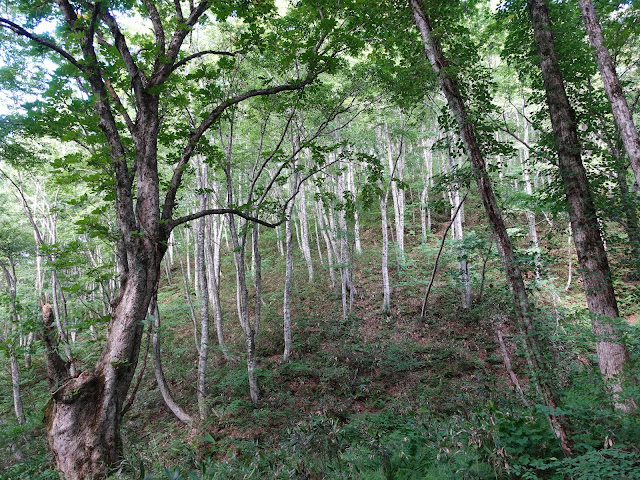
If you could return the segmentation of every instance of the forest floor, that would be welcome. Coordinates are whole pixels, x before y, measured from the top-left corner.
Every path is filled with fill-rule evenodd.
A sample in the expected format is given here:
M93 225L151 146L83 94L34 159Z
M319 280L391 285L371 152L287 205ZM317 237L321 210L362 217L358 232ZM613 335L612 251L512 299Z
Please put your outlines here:
M331 288L327 267L316 263L314 281L309 283L303 259L297 258L292 300L293 354L289 363L283 363L282 298L284 271L277 250L264 253L262 322L258 341L259 375L263 398L258 406L249 401L245 361L227 362L218 350L211 360L207 383L210 417L193 430L181 424L164 405L150 370L145 373L145 382L123 428L128 449L147 464L185 467L185 463L252 461L258 452L281 451L285 448L306 452L301 458L323 457L316 469L323 470L333 455L343 455L339 440L330 437L354 425L359 439L376 439L376 433L402 428L419 412L420 418L467 418L488 405L509 406L517 402L494 331L495 322L507 319L505 331L514 367L526 389L527 382L525 362L509 327L509 294L502 280L497 258L492 258L485 273L484 295L468 310L461 309L451 252L445 255L424 319L419 318L422 301L436 247L423 244L416 238L409 238L405 260L400 264L392 254L393 304L390 314L383 313L379 252L374 233L364 231L365 252L354 257L353 272L357 293L351 315L343 320L339 293ZM178 403L195 414L196 351L180 278L176 277L162 287L159 304L164 324L163 357L167 377ZM235 284L231 262L225 259L221 287L227 339L235 358L243 359L243 341L235 311ZM476 291L480 280L478 272L474 275Z
M574 469L608 468L596 478L640 478L640 458L624 439L637 438L638 420L623 420L617 413L602 407L607 402L597 393L598 375L588 319L584 319L579 282L566 294L563 280L536 281L531 270L527 274L540 325L547 325L557 382L562 386L563 414L573 422L571 427L582 448L579 463L564 463L545 419L544 407L522 404L507 373L494 327L501 322L512 365L528 397L535 398L519 332L509 317L510 294L502 278L499 258L483 246L469 250L474 297L471 309L461 309L454 252L446 247L424 317L420 318L422 301L440 239L436 236L427 243L409 232L404 262L391 253L392 311L383 313L378 232L364 228L362 232L364 251L353 258L353 278L357 293L351 314L343 318L339 292L331 287L328 267L314 258L314 280L309 283L306 265L296 252L292 300L293 353L290 362L283 363L282 301L284 263L269 232L265 236L263 256L262 319L258 340L259 376L263 400L256 406L249 399L243 336L235 311L235 278L230 254L223 256L221 290L226 340L235 361L226 361L217 347L210 359L207 380L208 418L194 426L183 425L165 405L156 384L150 354L143 343L137 375L146 366L134 404L125 417L122 429L125 459L113 479L309 479L570 478ZM159 294L163 361L166 379L178 404L196 417L196 380L197 358L193 327L179 267L163 281ZM0 479L56 478L46 449L43 426L35 418L26 429L34 457L30 467L0 475ZM36 365L25 395L32 404L45 406L47 398L32 392L45 391L43 366ZM78 359L90 366L98 349L90 344ZM636 359L640 348L637 341L630 344Z

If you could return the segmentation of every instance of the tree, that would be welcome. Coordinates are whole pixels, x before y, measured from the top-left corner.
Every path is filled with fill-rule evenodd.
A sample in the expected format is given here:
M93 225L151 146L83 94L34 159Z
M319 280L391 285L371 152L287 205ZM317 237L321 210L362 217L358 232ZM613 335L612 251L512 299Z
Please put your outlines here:
M439 85L445 96L448 105L455 118L466 153L471 162L476 183L490 224L494 234L511 294L513 298L516 315L526 331L526 340L539 372L543 372L545 367L539 335L535 327L529 300L522 276L514 255L514 251L497 203L491 182L487 173L483 156L476 135L474 123L469 116L457 82L453 76L438 40L434 35L430 19L421 0L409 0L414 21L421 35L427 57L437 77ZM548 418L552 428L562 448L568 455L571 451L564 427L555 413L549 413ZM540 387L542 399L547 407L556 408L556 402L546 380L542 378Z
M321 10L309 9L303 1L289 18L301 28L294 28L277 21L272 2L191 3L187 12L180 3L135 2L132 8L109 2L75 4L68 0L58 0L55 4L32 8L31 2L17 2L13 5L30 26L46 19L58 22L60 39L47 35L39 35L9 18L0 18L0 26L59 56L65 63L58 72L81 75L80 88L87 93L79 99L92 106L95 114L78 120L107 148L100 150L106 163L103 168L110 172L117 228L119 232L118 249L119 293L112 303L106 343L95 366L67 380L54 394L46 414L48 439L60 473L70 479L103 478L119 458L121 449L120 431L122 408L137 364L143 328L142 324L157 288L161 263L171 231L178 225L212 214L234 214L272 227L275 223L249 216L239 207L208 209L180 217L174 217L177 195L190 160L198 151L207 149L205 133L222 118L227 110L250 98L302 90L316 79L320 73L337 66L334 60L339 50L354 51L360 46L344 34L332 42L326 41L330 34L339 30L337 22L328 18L331 8ZM172 86L181 71L196 59L217 57L219 70L233 71L234 59L251 52L261 53L271 45L281 51L280 61L287 66L296 61L298 76L274 85L267 78L259 85L210 102L208 112L190 129L181 131L170 157L168 179L162 178L158 162L164 160L159 147L165 141L167 120L162 113L172 101ZM224 22L229 18L242 19L237 32L227 38L228 46L238 49L221 50L214 45L186 55L183 48L191 32L206 21ZM121 19L134 12L150 20L152 35L129 35ZM339 27L349 32L360 19L348 17ZM297 51L301 54L297 59L288 54Z
M592 0L579 0L580 8L589 39L592 46L607 95L621 136L637 182L640 183L640 141L630 108L625 97L615 66L605 42L601 26L596 13L594 4Z
M593 315L592 320L600 369L605 378L612 382L615 402L619 408L627 410L632 408L633 402L619 401L619 394L622 390L621 378L629 357L626 347L618 337L611 322L619 316L617 301L615 296L609 264L598 224L597 215L585 169L581 157L581 147L578 137L575 113L569 102L555 52L555 43L547 6L545 0L527 0L530 16L544 84L544 88L558 156L558 164L567 202L574 242L580 265L589 310Z

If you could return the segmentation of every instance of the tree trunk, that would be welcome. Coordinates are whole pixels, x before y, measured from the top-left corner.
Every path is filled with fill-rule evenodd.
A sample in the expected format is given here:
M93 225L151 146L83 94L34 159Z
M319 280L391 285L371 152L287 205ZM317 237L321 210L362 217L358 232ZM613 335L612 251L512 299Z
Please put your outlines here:
M130 257L129 277L121 280L121 291L114 303L105 348L94 369L84 371L77 376L67 380L54 392L45 412L49 445L54 455L58 470L71 480L104 479L109 468L117 463L121 455L122 445L120 437L120 428L122 420L122 407L137 364L143 328L143 323L159 273L159 263L155 246L151 248L141 248ZM153 264L147 265L136 259L149 259Z
M611 105L614 117L630 161L636 180L640 183L640 141L637 129L634 122L632 113L625 98L613 61L605 44L600 23L597 17L592 0L578 0L590 42L595 51L595 55L606 93Z
M0 266L4 273L7 286L7 292L9 297L10 319L10 331L7 336L12 336L8 339L4 339L0 338L0 342L7 341L10 360L10 373L11 379L14 410L18 424L24 423L24 413L20 389L20 382L19 367L15 349L15 331L19 320L17 310L16 298L17 296L17 279L15 265L11 257L9 257L9 267L0 259Z
M404 265L404 227L405 221L404 217L405 209L405 197L404 190L398 186L398 181L403 181L404 171L404 141L398 146L399 152L394 160L393 143L386 123L384 128L387 145L387 153L390 175L392 175L390 182L391 193L394 209L394 220L398 257L400 265Z
M618 400L622 387L622 379L624 368L629 359L626 347L619 338L611 321L619 317L618 308L608 261L601 235L595 208L581 156L581 147L578 139L575 115L565 91L563 78L556 59L554 41L547 6L544 0L527 0L534 31L534 38L538 53L552 126L558 154L558 164L564 187L578 260L581 270L589 311L593 314L592 321L600 371L611 384L617 409L630 410L633 402L622 402Z
M525 144L522 150L522 165L524 189L529 199L533 194L533 188L530 173L530 157L528 145L529 139L529 125L523 118L523 139ZM540 279L542 267L540 256L540 250L537 230L535 213L530 210L526 210L525 215L527 219L529 235L529 239L534 252L535 271L536 279ZM524 104L523 106L523 115L524 113Z
M449 200L451 207L452 238L456 244L455 249L458 260L458 274L461 287L461 302L463 310L471 307L472 298L471 285L466 257L466 253L463 246L464 237L463 230L463 222L462 218L464 209L464 202L460 197L460 190L458 182L454 180L448 192ZM448 171L455 179L457 167L454 162L449 147L448 156L449 163L448 167Z
M201 217L198 221L198 226L196 240L196 250L195 255L198 280L200 305L200 333L198 353L197 384L197 397L199 414L201 420L205 420L207 416L206 395L206 376L209 348L209 328L210 324L209 309L209 292L207 278L207 269L205 263L205 245L206 217ZM206 181L207 174L205 165L196 159L196 181L198 188L202 191L199 195L199 208L202 212L208 208L206 190L207 186Z
M476 137L473 123L469 121L465 105L456 81L448 73L448 64L436 39L433 35L430 21L420 0L409 0L415 22L421 34L426 53L445 96L449 107L454 114L466 152L471 162L480 195L490 224L494 233L496 243L505 271L507 281L513 297L515 312L519 320L526 330L526 340L529 350L534 354L537 370L543 374L539 377L540 384L541 399L552 411L548 415L548 420L563 450L568 455L571 451L566 433L560 419L552 412L556 407L556 402L545 378L547 372L542 357L540 340L534 325L531 308L522 275L517 264L510 239L500 212Z
M325 221L324 206L322 201L318 196L315 203L316 220L324 240L327 253L327 265L329 273L331 288L335 290L336 286L336 281L334 267L334 258L330 236L330 232L328 230L329 226Z
M255 332L250 320L249 303L245 267L245 242L246 232L241 240L237 233L236 220L231 214L228 218L236 268L237 306L240 323L244 333L246 350L246 359L251 401L255 404L259 403L261 395L257 374L257 363L256 338Z
M618 186L619 193L622 203L622 207L624 211L624 221L622 223L628 238L630 271L629 279L637 281L640 276L640 227L638 219L638 209L636 196L631 194L627 181L626 170L624 159L618 155L619 152L613 152L615 157L616 166L615 171L615 180Z
M360 233L360 223L359 219L358 208L354 207L354 242L355 250L357 254L362 254L362 249ZM357 192L355 182L355 175L353 162L348 162L347 166L348 170L348 188L353 196L354 200L357 199Z
M309 236L309 226L306 201L306 184L303 182L299 187L299 192L297 196L298 198L296 212L300 222L300 247L307 266L309 283L313 282L314 273Z
M388 258L389 243L388 236L388 226L387 209L388 195L384 195L379 198L381 217L382 241L381 253L382 257L381 263L383 290L383 303L382 308L384 313L388 315L390 311L390 296L391 294L389 277Z
M152 319L153 324L152 337L152 359L154 367L154 373L159 390L166 405L179 420L186 424L192 424L192 418L176 403L166 382L163 369L161 357L161 329L159 311L157 304L157 296L153 298L149 309L149 313Z
M224 223L216 216L211 216L209 219L209 237L206 244L209 260L207 263L208 275L208 288L209 298L213 311L217 338L219 347L226 361L234 360L228 350L224 336L222 306L221 306L219 290L220 276L220 255L222 231L224 227Z
M283 361L288 362L290 357L291 351L292 336L291 325L290 298L292 282L293 268L293 247L291 227L292 215L294 204L292 200L286 212L287 218L285 221L285 253L286 265L283 300L283 316L284 344Z

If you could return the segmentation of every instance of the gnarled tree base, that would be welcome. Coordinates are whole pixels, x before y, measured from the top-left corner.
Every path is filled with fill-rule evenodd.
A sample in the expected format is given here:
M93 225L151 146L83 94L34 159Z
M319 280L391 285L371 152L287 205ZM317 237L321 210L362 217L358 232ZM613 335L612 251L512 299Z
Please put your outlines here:
M71 480L100 479L106 478L109 468L115 465L121 453L121 443L119 433L120 416L117 412L117 403L113 395L109 395L104 378L88 370L68 380L54 392L45 412L45 419L49 445L55 456L56 466L63 478Z

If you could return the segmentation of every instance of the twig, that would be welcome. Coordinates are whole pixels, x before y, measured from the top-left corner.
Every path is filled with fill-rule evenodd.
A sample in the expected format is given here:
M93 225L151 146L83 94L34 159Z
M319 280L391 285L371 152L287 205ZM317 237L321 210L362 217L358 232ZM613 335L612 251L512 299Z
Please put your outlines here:
M435 260L430 280L427 288L422 306L421 313L421 319L424 319L426 306L431 289L433 285L437 269L438 264L444 245L447 235L461 207L464 203L466 199L469 192L468 188L461 202L458 204L449 224L445 230L444 234L443 234L438 253Z

